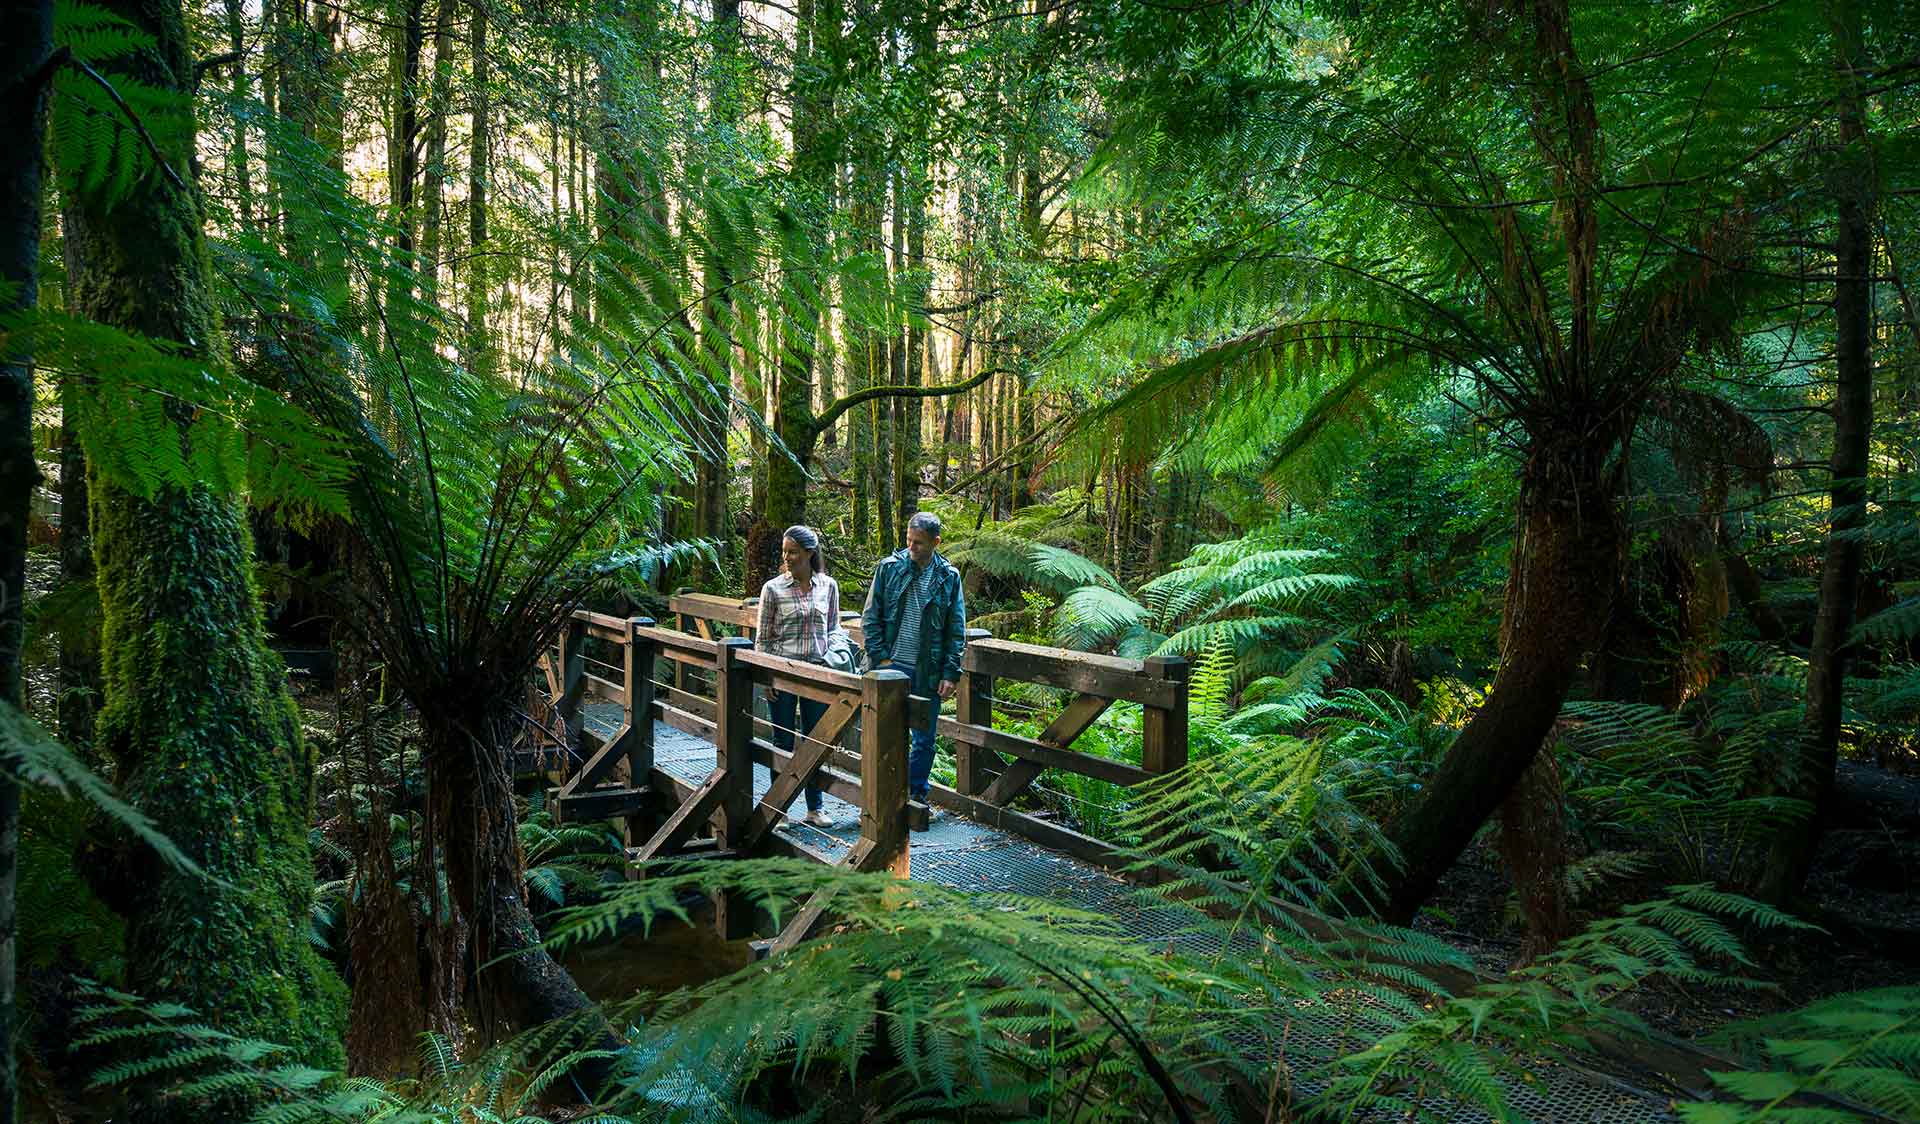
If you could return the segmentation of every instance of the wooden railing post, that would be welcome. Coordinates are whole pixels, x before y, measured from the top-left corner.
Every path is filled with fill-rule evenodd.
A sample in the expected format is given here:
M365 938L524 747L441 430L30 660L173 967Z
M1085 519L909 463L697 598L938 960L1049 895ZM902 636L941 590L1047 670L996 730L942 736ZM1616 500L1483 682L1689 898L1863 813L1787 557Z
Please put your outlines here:
M1144 661L1146 674L1173 682L1177 685L1176 697L1170 706L1147 706L1143 708L1142 768L1155 775L1168 773L1184 767L1188 763L1189 712L1188 683L1192 667L1183 656L1153 656Z
M751 642L741 636L718 640L715 675L716 703L716 768L725 772L725 787L715 813L716 849L730 850L746 837L752 810L753 759L751 742L754 729L752 668L737 659L739 651L751 648ZM716 924L723 939L736 940L751 936L752 910L740 896L725 893L715 898Z
M904 673L888 669L867 672L863 678L861 744L862 807L860 820L861 840L855 865L862 870L888 870L903 878L908 874L907 800L907 700L910 681Z
M979 796L1004 769L1004 762L991 750L956 740L956 788L962 795ZM993 724L992 704L994 681L992 675L963 670L957 689L956 720L962 724L991 728ZM984 629L967 629L966 639L969 644L982 639L991 638L991 632Z
M642 631L654 627L654 621L647 617L631 617L627 622L628 634L624 650L624 685L627 695L627 721L630 727L627 749L628 788L645 791L649 786L654 762L653 676L658 644ZM629 846L650 836L653 829L650 816L642 812L627 816L626 823Z

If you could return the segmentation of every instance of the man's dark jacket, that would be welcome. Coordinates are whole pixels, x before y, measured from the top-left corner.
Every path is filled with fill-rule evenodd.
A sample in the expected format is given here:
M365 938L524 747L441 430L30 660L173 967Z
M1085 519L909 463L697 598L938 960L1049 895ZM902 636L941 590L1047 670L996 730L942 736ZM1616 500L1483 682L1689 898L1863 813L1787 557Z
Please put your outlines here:
M894 655L913 578L917 576L907 548L902 548L882 560L875 569L862 615L863 636L870 669L896 658L912 663L924 687L937 680L958 681L966 630L964 597L959 572L937 551L927 563L934 571L922 609L918 653Z

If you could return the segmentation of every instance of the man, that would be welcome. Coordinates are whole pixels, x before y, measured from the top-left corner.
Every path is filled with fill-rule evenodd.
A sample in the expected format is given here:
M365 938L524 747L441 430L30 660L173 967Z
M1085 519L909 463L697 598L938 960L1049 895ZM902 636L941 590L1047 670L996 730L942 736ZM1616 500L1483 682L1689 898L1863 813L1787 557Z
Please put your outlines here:
M911 681L910 693L947 700L956 692L966 631L964 600L959 572L936 550L943 526L937 516L923 510L911 516L906 534L907 546L882 560L875 568L862 615L864 640L870 669L891 668L905 673ZM927 725L911 727L908 773L910 799L923 802L928 798L929 776L934 756L934 730L931 717Z

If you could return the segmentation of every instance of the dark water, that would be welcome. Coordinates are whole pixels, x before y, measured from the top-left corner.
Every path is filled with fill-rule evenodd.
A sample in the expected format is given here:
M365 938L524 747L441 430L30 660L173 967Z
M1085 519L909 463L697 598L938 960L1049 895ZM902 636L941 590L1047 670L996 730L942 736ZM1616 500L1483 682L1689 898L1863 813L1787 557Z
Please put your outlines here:
M754 960L749 941L722 941L717 935L710 919L695 912L692 925L668 918L655 925L650 935L637 934L564 952L560 960L589 997L599 1001L620 1002L641 991L663 994L681 987L702 984L744 967Z

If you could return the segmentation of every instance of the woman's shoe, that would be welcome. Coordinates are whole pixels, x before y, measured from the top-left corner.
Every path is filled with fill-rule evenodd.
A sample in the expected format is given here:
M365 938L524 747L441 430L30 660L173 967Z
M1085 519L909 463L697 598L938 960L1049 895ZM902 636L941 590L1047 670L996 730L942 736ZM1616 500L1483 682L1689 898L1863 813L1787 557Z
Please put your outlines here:
M803 822L816 828L829 829L834 826L834 820L821 808L808 811L803 818Z

